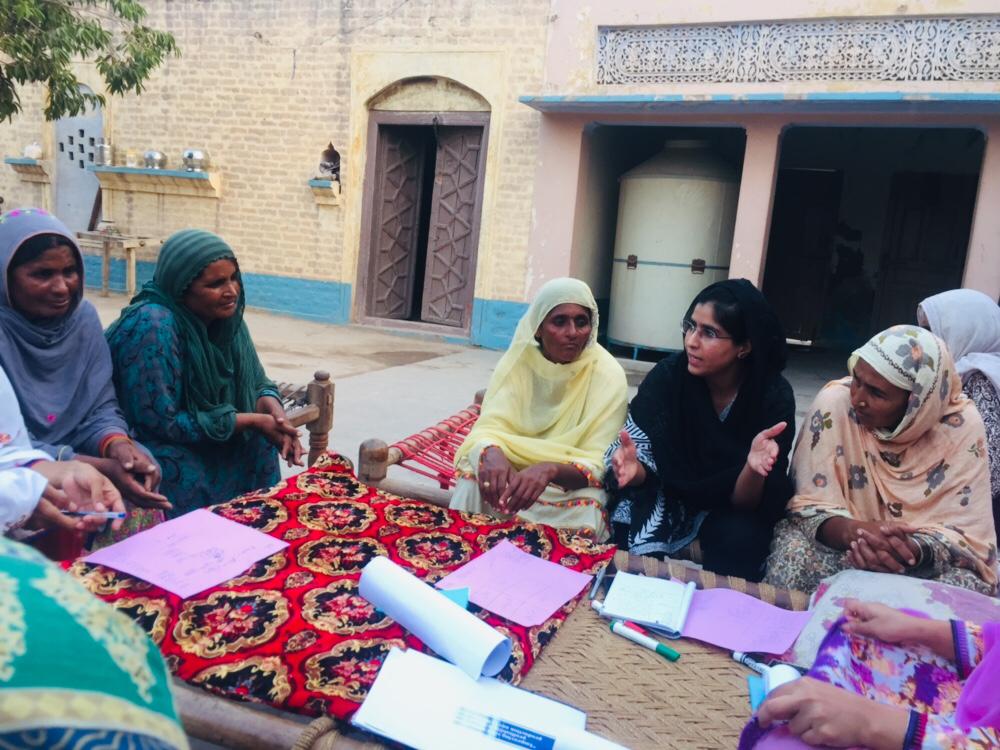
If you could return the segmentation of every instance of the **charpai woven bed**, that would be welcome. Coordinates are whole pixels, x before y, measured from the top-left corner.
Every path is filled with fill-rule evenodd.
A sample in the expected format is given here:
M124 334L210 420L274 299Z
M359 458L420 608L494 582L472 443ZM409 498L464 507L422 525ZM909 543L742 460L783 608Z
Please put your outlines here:
M257 564L243 576L184 600L135 579L104 568L77 562L69 568L89 589L137 621L156 640L174 674L200 690L180 689L179 702L189 733L233 748L309 747L322 748L379 747L379 742L335 720L348 719L365 695L387 650L394 645L422 648L422 644L355 593L360 570L374 555L386 555L431 583L504 538L530 552L576 570L596 572L613 558L613 548L546 527L458 513L416 500L397 497L358 482L346 458L326 453L307 471L276 486L214 507L217 513L290 542L286 550ZM500 677L583 709L592 730L632 748L711 748L732 746L749 713L744 669L730 660L725 652L693 642L678 642L683 658L675 665L610 633L605 623L588 607L571 602L541 626L526 629L482 610L475 613L512 638L515 652ZM619 553L618 566L651 574L691 577L702 585L729 585L790 608L805 609L806 597ZM323 717L308 727L288 720L288 712ZM248 711L230 699L270 705L279 712Z

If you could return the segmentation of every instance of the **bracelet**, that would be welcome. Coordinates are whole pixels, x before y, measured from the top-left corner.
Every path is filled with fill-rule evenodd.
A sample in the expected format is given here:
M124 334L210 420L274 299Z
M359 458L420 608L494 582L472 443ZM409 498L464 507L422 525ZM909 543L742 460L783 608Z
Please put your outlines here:
M105 437L101 442L99 446L99 453L101 457L105 458L107 457L110 446L116 442L122 441L126 441L130 443L134 443L129 436L120 433L116 433Z
M491 449L496 448L502 451L497 445L488 445L480 451L478 463L478 467L481 468L485 459L487 452Z
M911 709L907 728L902 746L903 750L916 750L922 746L926 735L928 718L926 714Z

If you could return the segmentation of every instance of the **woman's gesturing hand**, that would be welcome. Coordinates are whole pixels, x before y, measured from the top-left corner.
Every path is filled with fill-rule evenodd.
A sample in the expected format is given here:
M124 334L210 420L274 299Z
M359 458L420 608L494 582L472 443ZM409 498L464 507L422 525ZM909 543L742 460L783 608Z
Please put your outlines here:
M748 466L759 475L765 477L771 472L778 457L780 450L775 438L786 429L787 423L782 421L769 428L762 431L753 439L747 459Z
M627 431L623 429L619 434L620 446L612 456L611 464L619 487L642 484L646 476L644 467L637 457L637 450L634 442Z

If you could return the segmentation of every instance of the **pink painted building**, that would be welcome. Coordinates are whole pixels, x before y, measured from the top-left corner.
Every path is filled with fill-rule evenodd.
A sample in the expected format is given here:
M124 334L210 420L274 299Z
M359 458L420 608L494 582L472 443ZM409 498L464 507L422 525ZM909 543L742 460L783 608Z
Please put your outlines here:
M892 323L913 321L916 302L929 294L963 284L1000 298L1000 7L995 0L964 0L915 2L780 0L713 2L626 0L610 3L552 0L542 90L525 92L520 101L541 114L528 266L527 299L547 279L561 275L581 276L614 311L612 277L626 270L614 247L619 221L619 178L676 140L696 140L733 165L739 184L727 274L757 282L779 311L791 339L844 347ZM687 258L681 247L674 249L676 274L698 274L697 257ZM643 271L643 249L628 251L637 273Z

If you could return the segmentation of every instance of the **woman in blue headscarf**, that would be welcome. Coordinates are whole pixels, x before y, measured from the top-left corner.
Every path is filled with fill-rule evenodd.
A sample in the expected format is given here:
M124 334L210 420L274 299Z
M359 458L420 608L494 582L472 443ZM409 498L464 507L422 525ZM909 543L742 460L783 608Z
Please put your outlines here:
M9 376L34 447L59 460L77 459L90 463L111 479L130 503L149 510L134 515L149 516L144 523L155 522L169 506L166 497L156 492L161 472L144 447L135 441L116 400L110 355L95 308L83 298L84 274L82 257L70 230L51 214L39 209L19 209L0 215L0 364Z
M296 430L288 424L275 384L266 377L243 319L245 297L235 253L220 237L206 231L189 229L175 233L162 246L153 277L106 332L113 358L115 385L127 418L163 468L163 491L171 498L175 515L275 484L280 479L279 455L292 464L301 465L301 448Z

